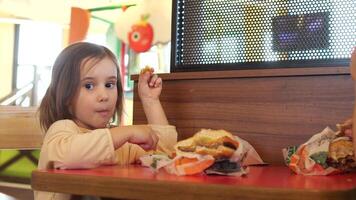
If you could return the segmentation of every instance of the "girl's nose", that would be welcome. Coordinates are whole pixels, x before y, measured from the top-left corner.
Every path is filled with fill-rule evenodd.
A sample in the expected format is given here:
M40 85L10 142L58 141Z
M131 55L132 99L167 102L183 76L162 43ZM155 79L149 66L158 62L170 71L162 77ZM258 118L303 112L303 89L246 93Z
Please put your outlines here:
M98 92L98 93L97 97L99 102L103 102L108 100L109 96L106 90L104 89L100 89Z

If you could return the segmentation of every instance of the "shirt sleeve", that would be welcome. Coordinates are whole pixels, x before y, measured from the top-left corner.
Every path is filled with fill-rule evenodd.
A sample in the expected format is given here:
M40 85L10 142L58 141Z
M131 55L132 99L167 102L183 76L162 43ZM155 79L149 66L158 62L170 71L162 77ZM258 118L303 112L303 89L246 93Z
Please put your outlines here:
M151 128L156 132L159 139L156 151L163 152L169 155L170 156L173 154L174 150L174 146L177 142L177 132L175 126L167 125L150 125ZM127 143L121 147L117 150L118 160L119 164L131 164L136 162L140 157L144 155L153 152L151 151L146 151L136 144Z
M111 135L108 129L98 129L82 134L78 131L78 127L71 121L67 120L61 123L53 124L48 131L43 144L48 150L47 152L48 162L53 164L53 168L65 169L86 168L93 168L102 165L116 164L117 160Z

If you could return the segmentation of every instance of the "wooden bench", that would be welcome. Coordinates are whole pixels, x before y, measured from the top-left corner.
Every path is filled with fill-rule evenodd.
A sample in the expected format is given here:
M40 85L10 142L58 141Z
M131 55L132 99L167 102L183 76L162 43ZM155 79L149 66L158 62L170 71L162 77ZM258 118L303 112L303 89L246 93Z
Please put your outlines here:
M272 173L276 180L269 180L278 185L284 185L280 182L290 182L296 176L291 173L288 177L286 171L290 171L284 164L282 149L289 146L299 145L305 142L313 135L321 131L328 126L336 130L335 124L342 122L352 116L354 100L354 93L353 84L348 67L325 67L321 68L299 68L252 70L220 71L188 72L161 74L163 81L163 90L160 98L170 123L176 126L180 140L191 136L202 128L225 129L237 135L251 143L264 161L270 164L265 171ZM131 76L135 82L134 95L133 124L143 124L147 123L140 100L137 94L137 87L138 75ZM328 195L328 189L319 188L317 193L306 185L301 185L295 197L313 192L315 196L310 198L325 199ZM356 186L350 188L332 191L336 193L331 199L347 199L351 196L356 197ZM295 192L295 188L286 186L282 188L276 187L278 191ZM286 168L278 176L278 167ZM302 183L307 183L310 179L301 177ZM355 181L356 175L352 173L350 181ZM262 180L260 185L263 189L266 180ZM336 187L340 182L330 180ZM258 182L254 185L258 188ZM246 181L250 181L247 176Z
M309 68L250 70L222 71L185 72L166 74L161 74L163 81L163 89L160 99L166 112L169 122L177 127L180 140L191 136L202 128L225 129L237 135L251 143L266 162L283 166L282 149L288 146L301 144L305 142L313 135L321 131L327 126L336 130L335 124L342 122L353 115L354 93L353 84L348 67L325 67L323 68ZM143 124L147 123L140 100L137 94L137 84L135 83L134 93L133 124ZM138 76L134 75L132 79L137 82Z
M37 158L32 155L32 150L39 149L42 143L42 132L39 125L36 107L1 106L0 107L0 150L19 150L18 154L5 162L0 164L0 171L2 171L16 162L23 158L27 158L36 166L38 162ZM24 200L24 197L33 198L32 190L29 184L30 180L29 179L14 177L1 176L0 187L0 191L7 194Z

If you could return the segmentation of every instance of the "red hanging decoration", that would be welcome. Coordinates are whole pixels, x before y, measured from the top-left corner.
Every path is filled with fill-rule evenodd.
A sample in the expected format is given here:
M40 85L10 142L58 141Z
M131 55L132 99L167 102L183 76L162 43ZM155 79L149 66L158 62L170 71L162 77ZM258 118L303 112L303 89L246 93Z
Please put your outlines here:
M131 30L128 34L128 39L130 47L136 52L144 52L150 49L150 48L152 44L154 32L151 24L147 21L149 17L149 15L143 15L138 23L134 24L131 28Z

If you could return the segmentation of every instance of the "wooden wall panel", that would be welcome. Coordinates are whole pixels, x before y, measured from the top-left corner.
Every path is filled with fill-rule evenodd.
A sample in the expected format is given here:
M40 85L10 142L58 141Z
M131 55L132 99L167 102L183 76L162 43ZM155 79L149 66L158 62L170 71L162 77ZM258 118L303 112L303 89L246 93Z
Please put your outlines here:
M161 101L171 124L176 125L179 135L179 139L187 138L202 128L223 129L230 131L251 143L261 155L266 162L274 164L283 164L282 153L282 148L303 143L312 135L323 130L327 125L335 130L335 124L351 117L353 106L353 83L349 74L324 75L265 77L252 77L246 78L240 77L181 79L174 80L175 74L165 75ZM134 95L134 124L147 124L142 107L137 95ZM134 94L137 94L137 84L135 84Z

